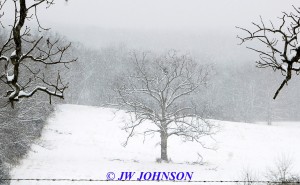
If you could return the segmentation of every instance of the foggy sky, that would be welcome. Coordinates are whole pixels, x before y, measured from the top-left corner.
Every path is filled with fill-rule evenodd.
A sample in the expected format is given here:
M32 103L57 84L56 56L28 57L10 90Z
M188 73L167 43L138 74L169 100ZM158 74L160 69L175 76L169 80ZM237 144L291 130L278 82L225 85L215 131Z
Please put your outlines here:
M281 11L288 11L292 9L291 5L299 5L299 1L293 0L215 0L128 0L69 0L69 3L66 3L62 0L55 0L56 4L47 11L39 10L40 19L49 22L53 22L65 25L74 24L84 26L96 26L108 28L143 29L151 29L155 30L166 29L192 30L211 29L230 29L235 26L257 20L259 15L263 16L267 19L273 19L279 15Z
M132 47L138 48L147 46L151 49L156 48L169 48L191 50L199 47L206 52L215 52L214 49L218 44L222 43L224 49L235 48L237 43L236 36L238 31L234 26L251 27L251 21L258 22L260 14L266 20L277 20L277 17L281 15L281 11L292 11L292 5L299 6L299 1L293 0L184 0L69 0L67 4L64 0L56 0L55 5L46 10L45 7L38 9L38 13L40 21L44 27L51 27L53 31L61 33L65 35L72 40L81 42L88 46L98 48L110 44L124 43ZM13 10L8 4L5 8L6 12L5 21L11 21ZM28 4L33 3L33 0L29 0Z

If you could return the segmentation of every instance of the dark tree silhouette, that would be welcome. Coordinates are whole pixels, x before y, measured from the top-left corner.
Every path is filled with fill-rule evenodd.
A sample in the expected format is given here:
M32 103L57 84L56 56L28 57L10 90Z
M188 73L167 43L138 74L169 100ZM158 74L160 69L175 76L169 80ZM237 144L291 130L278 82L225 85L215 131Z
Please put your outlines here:
M284 86L288 84L288 81L292 78L293 72L298 75L300 71L299 58L300 60L300 45L298 40L298 36L300 29L300 9L293 6L294 11L289 13L283 12L283 16L279 18L281 24L275 24L271 21L267 24L260 17L260 23L252 23L255 29L251 31L245 28L237 27L237 28L242 30L248 35L243 37L239 36L237 37L241 40L241 44L250 41L255 40L262 44L266 49L262 49L259 47L254 48L252 47L246 47L252 50L259 54L260 59L257 63L257 67L262 68L272 68L274 71L279 70L285 77L283 81L274 95L273 99L275 99Z
M6 94L9 103L13 106L14 102L18 101L23 98L29 98L38 92L48 93L51 104L51 97L64 98L64 92L68 85L63 83L61 76L58 70L56 79L46 77L45 73L42 72L42 68L46 68L49 66L63 65L67 68L67 64L74 62L76 59L67 60L64 56L71 45L70 43L63 46L60 44L59 40L54 40L50 38L44 38L44 36L40 36L36 39L32 36L31 29L26 23L26 21L35 20L38 24L38 28L39 32L49 30L42 27L38 19L37 10L39 6L44 5L48 7L54 4L54 0L37 0L27 6L27 0L13 0L14 8L14 21L11 27L5 43L0 46L0 61L4 66L4 74L1 75L1 81L11 88ZM5 15L3 8L7 0L3 1L0 1L0 19Z

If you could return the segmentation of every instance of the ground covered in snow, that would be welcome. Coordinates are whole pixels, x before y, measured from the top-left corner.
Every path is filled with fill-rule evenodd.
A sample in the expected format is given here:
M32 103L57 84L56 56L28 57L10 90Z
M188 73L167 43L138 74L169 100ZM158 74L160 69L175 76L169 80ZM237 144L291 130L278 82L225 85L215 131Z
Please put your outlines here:
M300 172L300 151L299 147L300 137L300 124L294 123L280 123L270 126L263 124L253 124L218 121L212 121L220 125L220 132L212 138L204 138L207 142L215 146L218 150L206 150L196 143L186 143L175 137L169 139L169 146L168 150L172 163L157 163L156 159L160 157L159 136L149 137L143 142L143 136L135 136L124 149L122 145L128 134L121 129L127 117L124 113L105 108L71 105L61 105L56 108L55 114L50 118L40 141L32 146L32 150L26 158L12 172L12 178L39 178L78 179L85 178L106 180L107 172L114 172L117 178L123 172L194 172L191 180L242 180L242 173L246 168L263 178L266 170L274 165L274 161L283 156L287 157L292 160L295 172ZM142 184L138 182L73 182L15 181L11 184L33 185L38 184L49 185L58 184ZM198 153L204 157L204 164L200 165ZM156 184L160 183L169 184L165 182L143 182L143 184Z

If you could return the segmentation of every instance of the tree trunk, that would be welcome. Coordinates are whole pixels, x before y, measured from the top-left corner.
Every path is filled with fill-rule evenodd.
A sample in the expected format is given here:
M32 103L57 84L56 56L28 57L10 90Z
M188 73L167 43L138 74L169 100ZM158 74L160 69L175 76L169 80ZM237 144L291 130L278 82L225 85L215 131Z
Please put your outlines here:
M167 132L166 130L162 130L161 133L161 159L162 161L166 161L166 162L168 161L167 150L167 141L168 137Z

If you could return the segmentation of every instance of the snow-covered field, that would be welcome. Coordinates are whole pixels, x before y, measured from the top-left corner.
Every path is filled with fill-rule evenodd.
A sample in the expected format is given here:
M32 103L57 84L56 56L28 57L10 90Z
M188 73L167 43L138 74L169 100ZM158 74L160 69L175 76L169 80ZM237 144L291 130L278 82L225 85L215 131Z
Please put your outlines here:
M121 112L114 113L112 109L85 106L69 105L60 105L53 116L49 119L49 123L44 130L41 140L32 147L32 151L12 172L12 178L39 178L78 179L85 178L106 180L107 172L114 172L117 178L122 172L129 171L138 173L142 171L159 172L194 172L192 180L242 180L242 171L248 169L264 178L264 172L274 165L274 161L283 156L287 156L292 159L295 172L300 172L300 124L294 123L278 123L272 126L261 124L253 124L218 121L213 121L220 125L220 131L214 138L216 142L209 138L203 139L216 146L217 151L204 149L198 143L185 143L175 137L169 139L169 156L173 163L157 163L155 159L160 157L159 137L147 138L143 143L143 136L133 137L125 149L122 144L128 134L120 129L126 119L126 115ZM71 182L15 181L11 184L33 185L38 184L48 185L57 184L141 184L141 182ZM204 157L204 165L190 164L198 160L197 152ZM165 182L142 182L142 184L169 184Z

